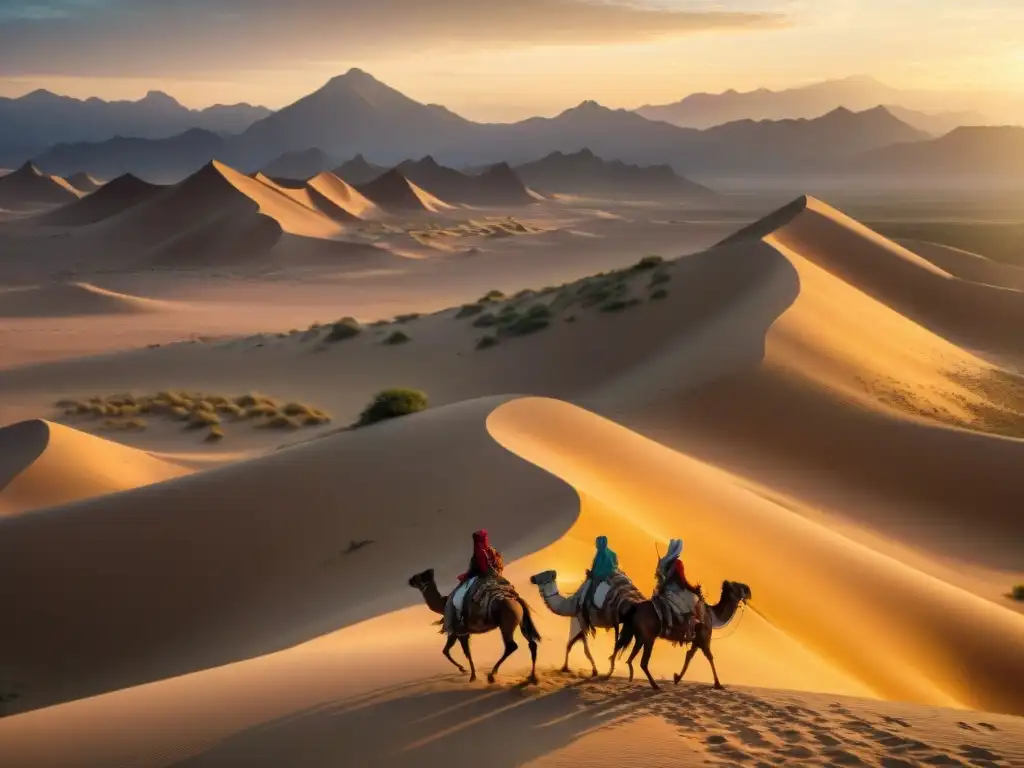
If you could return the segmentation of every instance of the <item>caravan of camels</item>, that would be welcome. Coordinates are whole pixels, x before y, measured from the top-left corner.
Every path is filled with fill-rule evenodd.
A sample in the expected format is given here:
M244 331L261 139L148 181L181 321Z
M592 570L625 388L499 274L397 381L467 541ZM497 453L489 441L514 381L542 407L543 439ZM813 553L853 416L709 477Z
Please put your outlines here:
M740 605L752 598L750 587L739 582L723 581L719 603L709 605L700 587L687 581L681 558L684 543L679 538L670 541L667 553L657 562L655 590L648 600L619 568L616 553L609 548L606 536L596 538L596 552L585 581L574 594L566 596L558 592L556 571L545 571L531 577L551 612L571 619L563 671L568 671L570 651L581 640L594 677L599 674L586 638L598 629L612 629L616 637L608 677L614 673L615 661L632 642L634 646L626 662L633 681L633 659L642 651L640 666L654 689L660 688L648 669L655 641L660 638L676 644L690 644L681 671L673 676L678 685L699 649L711 665L715 688L722 688L710 648L713 630L724 628L735 616ZM464 674L465 668L451 656L451 650L458 641L469 664L470 682L477 678L470 650L469 636L500 629L504 643L504 652L487 676L492 684L502 663L519 648L513 637L517 627L526 640L531 654L530 682L536 683L536 663L539 634L532 619L529 606L503 574L504 564L500 553L490 544L486 530L473 533L474 550L468 570L458 577L458 586L445 598L438 589L431 569L410 577L409 584L420 591L429 609L443 617L438 623L447 639L442 652L444 656Z

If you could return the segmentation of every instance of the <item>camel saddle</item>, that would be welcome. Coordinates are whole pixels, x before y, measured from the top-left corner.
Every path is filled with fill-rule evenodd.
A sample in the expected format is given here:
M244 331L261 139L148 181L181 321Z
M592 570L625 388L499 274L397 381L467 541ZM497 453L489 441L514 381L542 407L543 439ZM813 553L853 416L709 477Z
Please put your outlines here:
M513 585L501 575L492 571L485 575L473 578L461 599L454 630L457 635L468 635L473 622L485 622L490 615L495 603L508 599L518 600L518 595ZM442 626L442 632L447 631Z
M672 640L675 627L682 624L687 630L683 636L682 643L692 642L697 624L707 622L706 605L703 599L692 592L673 586L668 586L656 592L652 598L652 603L662 625L662 638ZM695 621L690 622L691 615Z

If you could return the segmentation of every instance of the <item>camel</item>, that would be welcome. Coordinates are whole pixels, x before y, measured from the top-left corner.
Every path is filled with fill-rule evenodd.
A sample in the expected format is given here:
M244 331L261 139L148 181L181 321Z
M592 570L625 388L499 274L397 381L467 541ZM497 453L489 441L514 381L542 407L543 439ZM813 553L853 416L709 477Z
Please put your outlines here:
M710 621L701 621L697 624L691 647L687 652L682 670L673 677L677 685L683 677L697 650L701 650L710 663L714 678L714 689L722 689L710 647L713 630L725 627L733 618L740 604L751 599L752 593L748 586L739 582L723 581L721 597L717 604L709 606L702 596L695 607L698 617L710 615ZM679 644L686 642L683 636L683 624L675 624L668 633L663 631L662 622L652 600L646 600L630 609L612 655L621 655L635 636L636 642L627 662L632 673L631 662L642 647L643 651L640 665L654 690L660 689L648 668L654 643L660 637Z
M562 672L568 672L570 652L577 642L582 641L585 654L592 666L592 676L596 677L599 673L587 640L588 630L583 628L580 618L583 608L580 604L589 585L590 573L582 586L569 596L564 596L558 591L556 571L550 570L531 576L531 582L537 586L543 599L550 610L557 615L571 618L569 638ZM625 574L618 572L610 581L612 586L600 610L594 610L591 605L587 618L590 635L596 634L596 629L613 629L617 643L619 636L619 627L630 609L645 599ZM612 655L609 677L615 672L615 654Z
M517 626L526 640L531 654L531 672L528 679L530 683L537 683L536 667L537 647L541 637L534 624L528 604L516 594L514 598L495 600L486 616L474 615L470 605L465 608L469 613L467 624L469 634L483 634L500 628L504 643L504 653L488 675L488 682L493 684L498 670L504 661L517 650L518 646L514 640L514 633ZM409 585L420 591L428 608L435 613L444 616L447 597L440 594L435 581L433 568L410 577ZM464 654L470 666L470 682L476 681L476 669L471 655L468 636L450 633L442 651L443 655L464 674L466 669L452 657L450 652L456 641L460 642Z

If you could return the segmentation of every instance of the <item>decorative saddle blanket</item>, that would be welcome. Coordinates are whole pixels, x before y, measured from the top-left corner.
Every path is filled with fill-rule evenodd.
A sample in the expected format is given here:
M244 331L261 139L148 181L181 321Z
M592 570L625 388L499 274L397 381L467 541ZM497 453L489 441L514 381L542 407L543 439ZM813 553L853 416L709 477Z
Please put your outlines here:
M442 624L442 634L467 634L472 622L485 620L490 616L495 603L509 599L518 600L518 594L512 584L503 577L495 574L482 577L469 578L453 591L446 607L445 619Z
M580 605L579 616L581 620L581 626L589 627L593 632L594 614L598 613L605 617L605 622L617 622L622 613L622 604L632 604L641 602L645 599L628 577L622 571L616 571L606 580L598 584L593 591L593 598L587 606ZM588 579L581 588L580 594L585 595L590 594L590 583Z
M697 622L705 621L704 603L691 591L670 587L659 591L652 597L652 603L663 627L662 636L670 635L676 626L685 622L690 614L694 614Z

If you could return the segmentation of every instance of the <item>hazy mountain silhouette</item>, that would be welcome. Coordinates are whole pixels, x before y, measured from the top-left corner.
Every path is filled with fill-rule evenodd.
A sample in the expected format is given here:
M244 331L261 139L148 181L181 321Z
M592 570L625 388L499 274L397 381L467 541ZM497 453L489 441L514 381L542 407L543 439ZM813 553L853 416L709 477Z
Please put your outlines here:
M309 96L252 125L243 135L231 137L196 130L162 140L118 139L102 143L59 146L35 158L47 172L65 173L85 171L108 179L129 171L152 182L178 181L214 157L248 173L264 168L285 153L306 152L313 146L329 158L364 153L392 163L429 154L446 165L524 163L554 152L574 153L586 148L602 158L643 165L669 164L682 175L732 173L790 173L833 168L838 159L894 143L927 139L931 136L904 123L882 107L856 113L842 107L814 120L736 121L702 131L649 120L631 111L609 109L589 100L552 118L534 118L510 124L474 124L441 107L419 104L359 70L352 70ZM353 167L336 171L350 183L366 183L366 170Z
M338 167L332 169L332 173L352 185L361 185L369 182L384 174L389 168L369 163L362 154L358 154Z
M991 125L991 121L980 113L971 111L949 111L934 113L922 112L895 105L884 105L888 111L903 122L913 127L931 134L936 137L943 135L959 127Z
M18 98L0 98L0 163L21 162L54 144L107 140L118 136L142 138L166 138L193 128L201 128L215 132L238 133L271 113L267 108L247 104L219 105L200 110L188 109L163 92L152 91L139 101L106 101L96 98L82 100L55 94L45 90L38 90Z
M34 159L35 165L49 173L67 174L85 172L104 178L112 179L126 173L132 173L152 183L174 183L196 171L215 158L223 155L226 147L225 138L219 134L200 129L193 129L165 139L115 138L96 143L59 144Z
M850 171L882 175L937 177L941 176L1003 178L1019 181L1024 175L1024 127L1012 126L990 126L986 127L960 127L939 138L927 141L893 145L870 151L854 159L849 166Z
M333 78L322 88L256 123L231 142L231 160L242 167L261 167L282 153L316 147L330 155L344 156L357 152L364 152L398 161L406 157L424 154L440 144L457 141L475 125L441 106L420 104L358 69L352 69L344 75Z
M515 170L530 187L542 193L568 193L636 196L641 195L699 198L711 198L715 194L705 187L680 176L668 165L645 166L629 165L618 160L606 161L587 149L571 154L554 152L538 160L517 166Z
M439 164L429 155L417 161L407 160L395 167L403 176L421 188L446 202L473 205L518 205L532 203L536 201L513 169L505 163L498 164L477 175L471 175Z
M299 179L303 180L311 178L322 172L330 169L334 162L328 155L318 148L305 149L307 150L286 152L282 154L261 169L264 174L272 178Z
M663 105L647 105L635 110L639 114L650 119L668 122L681 127L707 128L739 120L775 120L819 117L840 107L857 112L881 105L900 105L891 109L896 115L910 124L923 130L944 132L960 125L988 124L990 120L974 111L933 113L938 94L924 94L896 89L868 76L854 76L837 80L825 81L802 87L776 91L763 88L747 92L731 90L716 94L704 93L692 94L675 103ZM958 118L967 121L953 124Z

